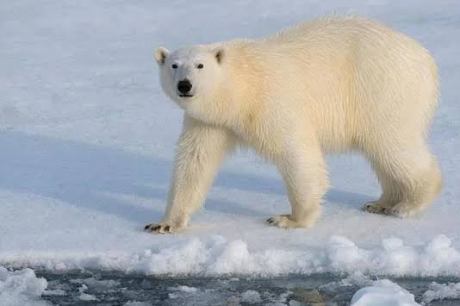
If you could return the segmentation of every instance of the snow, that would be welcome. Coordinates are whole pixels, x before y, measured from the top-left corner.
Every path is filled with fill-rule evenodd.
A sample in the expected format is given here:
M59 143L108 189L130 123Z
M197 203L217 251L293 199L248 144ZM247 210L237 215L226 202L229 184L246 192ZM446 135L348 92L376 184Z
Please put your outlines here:
M103 269L159 275L193 275L254 274L269 276L292 273L355 272L377 275L413 276L460 276L459 188L460 110L457 87L460 80L459 41L453 37L460 37L460 4L453 0L435 2L412 0L396 2L388 0L360 1L290 1L288 5L278 0L259 1L201 1L188 6L182 1L44 1L19 0L1 2L0 69L0 243L0 265L17 268L44 268L52 270L87 269ZM416 38L432 51L440 67L442 98L430 137L431 147L440 160L445 182L443 194L426 213L417 218L401 219L370 214L360 211L360 205L379 196L378 184L366 160L356 155L329 156L328 163L333 186L324 199L322 217L312 229L282 230L264 224L266 217L288 211L289 207L282 181L273 167L249 152L240 152L229 158L223 166L203 209L193 217L190 228L183 233L172 235L152 235L142 231L143 225L160 219L164 211L174 153L174 145L180 130L182 113L161 91L152 54L155 47L163 45L173 50L182 45L217 41L238 37L259 37L300 21L332 13L350 13L375 18ZM19 290L12 298L31 298ZM28 282L42 282L30 276Z
M194 287L191 287L183 285L182 286L174 287L170 288L170 290L177 291L179 291L187 293L194 293L198 291L198 289Z
M0 266L0 297L1 305L6 306L21 306L25 305L36 306L45 306L50 304L40 299L47 286L47 281L42 278L37 278L33 270L28 268L12 272Z
M87 278L82 280L82 284L83 283L93 289L99 290L110 289L116 287L120 285L120 281L110 280L98 280L93 277L89 278Z
M88 288L84 283L79 289L78 287L79 294L80 292L79 298L80 300L85 301L97 301L97 299L94 295L88 294L85 292Z
M388 305L397 306L415 306L420 304L416 303L413 295L393 282L384 278L383 280L375 281L372 286L362 288L356 292L352 298L351 303L352 306L390 306Z
M434 282L430 285L430 289L426 291L423 295L423 303L429 303L436 300L453 299L460 299L460 283L455 283L441 284Z
M7 262L13 262L17 267L26 266L41 266L47 269L81 269L85 268L115 270L153 275L196 275L215 276L233 274L266 276L283 275L291 273L307 274L328 272L345 273L361 272L374 275L415 276L427 276L448 275L460 277L460 253L449 244L450 240L445 236L441 235L423 245L417 246L405 246L402 240L394 238L382 241L381 245L367 248L360 247L344 236L333 236L320 247L313 247L303 250L280 250L278 246L268 246L263 250L249 250L249 245L241 240L229 241L222 236L211 235L208 239L193 239L176 242L162 249L152 248L141 252L127 255L94 254L88 258L71 254L56 255L40 254L25 255L7 258ZM92 286L93 282L85 281L87 285Z
M197 288L181 285L180 286L168 288L170 292L168 295L169 302L172 302L172 305L212 305L222 303L223 297L219 295L212 289L207 289L201 290ZM227 301L227 305L228 304L232 305L232 303Z
M350 306L411 306L420 305L415 300L415 296L405 289L401 287L396 283L388 279L384 279L372 280L367 276L359 272L354 272L349 274L349 276L337 282L327 284L331 287L342 286L357 286L361 287L353 296L350 302ZM395 241L385 243L399 246L399 242Z
M45 290L42 294L42 295L49 296L64 296L66 294L64 290L60 289L55 289L53 290Z
M254 290L247 290L241 294L241 302L252 304L260 303L262 301L260 296L259 292L258 292Z

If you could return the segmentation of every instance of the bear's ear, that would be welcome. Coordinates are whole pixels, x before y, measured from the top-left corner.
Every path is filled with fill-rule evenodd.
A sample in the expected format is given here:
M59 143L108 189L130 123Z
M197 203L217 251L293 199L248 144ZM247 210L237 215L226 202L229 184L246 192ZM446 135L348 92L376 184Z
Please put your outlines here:
M214 51L214 54L216 59L219 64L221 63L224 55L224 50L219 48Z
M166 48L162 47L159 47L159 48L155 50L154 56L156 60L159 65L164 64L166 59L169 54L169 52Z

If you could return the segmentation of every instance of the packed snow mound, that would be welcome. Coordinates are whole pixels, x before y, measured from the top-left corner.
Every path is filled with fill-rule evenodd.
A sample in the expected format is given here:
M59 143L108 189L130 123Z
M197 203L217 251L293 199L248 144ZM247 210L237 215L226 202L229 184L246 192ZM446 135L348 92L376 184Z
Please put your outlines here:
M47 281L43 278L37 278L33 270L27 268L25 269L12 272L3 267L0 267L0 301L2 306L22 306L26 305L31 306L44 306L51 305L47 302L40 299L47 286Z
M379 247L361 248L344 236L333 236L324 247L312 248L304 251L279 249L275 247L252 251L249 245L243 240L229 241L221 236L213 236L209 239L201 239L193 238L158 250L148 249L140 253L109 256L102 254L88 259L69 256L35 256L16 259L17 266L40 266L50 269L74 269L99 268L142 273L150 275L197 275L214 276L230 274L268 276L296 273L305 274L329 272L336 273L354 273L359 272L364 274L402 276L436 276L445 275L460 276L460 252L451 246L451 242L445 235L439 235L425 245L417 246L406 246L401 239L395 238L384 239Z
M352 298L351 302L351 306L416 306L421 304L416 303L415 300L414 295L409 292L390 280L385 279L383 280L374 281L372 285L367 287L362 288L355 293Z
M189 293L194 293L198 291L198 289L194 287L192 287L181 285L182 286L168 288L171 290L174 291L179 291Z
M262 300L260 295L259 292L258 292L254 290L247 290L241 294L241 302L252 304L260 303Z
M434 282L430 285L430 289L426 291L423 295L423 303L429 303L436 300L453 299L460 299L460 283L439 284L439 283Z

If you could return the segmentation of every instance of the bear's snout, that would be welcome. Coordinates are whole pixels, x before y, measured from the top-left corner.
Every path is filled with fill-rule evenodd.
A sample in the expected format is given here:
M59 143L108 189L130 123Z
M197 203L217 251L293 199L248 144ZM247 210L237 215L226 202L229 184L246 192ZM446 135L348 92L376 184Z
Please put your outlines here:
M184 79L184 80L179 81L177 85L177 89L179 92L181 97L183 97L192 96L189 94L192 88L192 84L191 83L188 79Z

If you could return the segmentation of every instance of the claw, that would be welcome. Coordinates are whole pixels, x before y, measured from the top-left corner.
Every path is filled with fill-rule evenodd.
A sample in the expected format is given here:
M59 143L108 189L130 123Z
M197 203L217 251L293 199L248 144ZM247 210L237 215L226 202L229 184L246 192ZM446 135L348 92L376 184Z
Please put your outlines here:
M150 232L161 233L159 234L172 233L173 231L173 229L171 225L163 224L149 224L144 227L144 229L145 231Z

